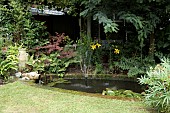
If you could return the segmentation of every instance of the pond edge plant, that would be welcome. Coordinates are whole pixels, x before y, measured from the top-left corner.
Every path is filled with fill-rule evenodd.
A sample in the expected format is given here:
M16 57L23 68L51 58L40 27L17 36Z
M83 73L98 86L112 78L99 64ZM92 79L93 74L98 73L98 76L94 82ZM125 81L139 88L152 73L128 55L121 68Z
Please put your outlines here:
M150 69L145 76L143 76L140 78L138 78L140 83L140 84L144 84L147 85L146 93L144 101L147 104L145 105L151 106L155 108L161 113L169 113L170 111L170 60L166 58L162 58L161 61L163 62L159 64L154 68L151 67Z

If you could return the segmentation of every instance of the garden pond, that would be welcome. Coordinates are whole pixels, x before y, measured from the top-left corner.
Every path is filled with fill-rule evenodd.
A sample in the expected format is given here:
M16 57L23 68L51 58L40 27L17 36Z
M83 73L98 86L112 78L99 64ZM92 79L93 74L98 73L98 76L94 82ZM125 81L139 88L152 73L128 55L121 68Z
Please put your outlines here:
M136 81L132 80L120 79L100 79L96 78L94 79L90 78L86 79L88 78L79 79L81 78L76 79L71 78L67 79L69 78L65 79L61 82L57 82L53 85L51 86L54 87L64 89L70 90L79 91L90 93L102 93L104 89L105 91L106 89L107 88L115 90L119 90L121 89L128 90L132 90L133 92L140 93L143 91L143 86L139 85Z

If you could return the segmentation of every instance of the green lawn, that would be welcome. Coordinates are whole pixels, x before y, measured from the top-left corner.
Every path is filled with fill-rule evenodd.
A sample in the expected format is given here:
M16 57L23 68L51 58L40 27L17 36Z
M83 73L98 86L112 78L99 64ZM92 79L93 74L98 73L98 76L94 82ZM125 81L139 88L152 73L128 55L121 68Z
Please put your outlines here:
M71 93L58 91L56 90L52 90L31 86L22 82L18 81L17 82L6 84L8 85L0 86L0 113L149 113L151 112L147 111L142 102L138 101L127 101L111 99L99 98L101 97L84 96L79 94L75 94Z

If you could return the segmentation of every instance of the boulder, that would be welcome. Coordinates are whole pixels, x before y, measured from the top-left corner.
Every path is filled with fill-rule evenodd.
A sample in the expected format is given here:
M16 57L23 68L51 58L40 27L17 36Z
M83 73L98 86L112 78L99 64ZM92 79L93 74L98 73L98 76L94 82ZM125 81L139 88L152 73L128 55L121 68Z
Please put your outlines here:
M22 73L22 77L27 77L31 80L35 80L39 78L40 74L39 74L36 72L31 72L27 73Z
M17 72L16 74L15 72L15 76L18 78L19 78L23 75L22 74L21 72Z

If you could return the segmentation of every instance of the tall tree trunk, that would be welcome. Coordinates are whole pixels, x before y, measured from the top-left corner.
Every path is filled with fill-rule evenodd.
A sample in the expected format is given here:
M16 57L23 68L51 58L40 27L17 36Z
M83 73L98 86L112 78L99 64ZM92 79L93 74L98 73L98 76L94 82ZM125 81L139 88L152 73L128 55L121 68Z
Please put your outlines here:
M149 53L149 56L153 57L154 56L155 46L155 39L154 32L151 32L150 39Z

